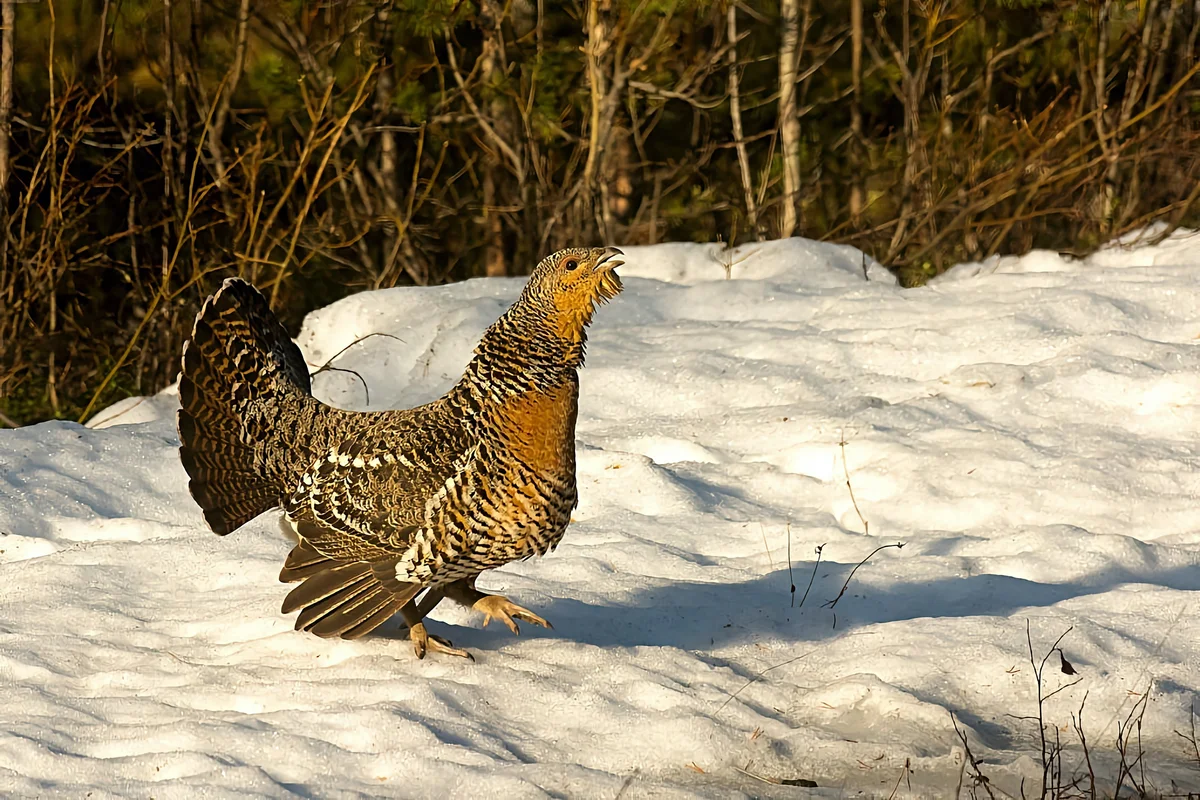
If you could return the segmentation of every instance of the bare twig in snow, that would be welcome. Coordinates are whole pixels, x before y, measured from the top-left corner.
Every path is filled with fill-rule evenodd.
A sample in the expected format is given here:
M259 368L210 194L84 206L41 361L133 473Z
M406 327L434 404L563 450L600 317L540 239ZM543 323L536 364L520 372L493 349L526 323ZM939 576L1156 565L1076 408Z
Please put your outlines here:
M773 559L771 555L765 532L765 527L759 521L760 532L762 536L765 550L768 557L770 568L773 573L774 570Z
M1141 736L1142 724L1151 692L1152 686L1148 686L1146 690L1130 710L1125 721L1118 724L1116 745L1120 760L1118 776L1113 796L1119 797L1126 778L1140 797L1146 796L1146 786L1144 760L1144 753ZM1136 753L1132 755L1130 748L1133 743L1131 739L1131 728L1136 730ZM1134 774L1134 769L1138 769L1140 776L1140 784Z
M902 781L908 780L908 790L911 791L911 762L909 758L906 758L901 774L898 777L895 785L887 800L893 800L897 792Z
M767 673L805 658L816 650L805 653L769 667L765 669L756 676L752 678L735 693L729 696L716 712L718 715L731 702L739 696L744 690L764 677Z
M894 544L888 544L880 546L875 549L865 558L856 565L847 578L843 586L837 596L833 599L823 604L823 607L834 608L845 593L855 573L861 567L874 555L883 549L892 548L902 549L906 544L902 542L898 542Z
M1195 761L1197 769L1200 769L1200 743L1198 743L1196 728L1196 715L1195 701L1194 698L1191 705L1190 724L1190 734L1186 735L1179 731L1174 732L1191 745L1191 754Z
M141 397L136 402L116 413L100 419L94 419L87 422L84 427L95 429L100 425L107 423L117 419L136 408L148 399L147 397Z
M965 764L969 764L972 771L972 780L975 788L983 787L989 797L994 800L995 796L990 783L990 779L982 773L979 767L979 763L974 757L964 730L960 729L952 711L951 713L952 724L958 737L964 748Z
M863 515L857 503L852 487L845 455L845 448L847 443L844 434L839 436L839 443L842 459L845 482L854 508L864 528L864 534L869 535L869 524Z
M805 592L800 600L799 607L802 608L812 586L818 568L821 560L822 553L825 543L815 547L816 557L807 587Z
M394 339L403 343L403 339L390 334L379 332L373 332L356 339L342 348L316 370L310 374L310 379L326 371L337 372L344 372L353 374L359 379L363 386L366 394L366 406L370 405L369 389L365 380L357 371L344 368L333 367L332 362L349 349L363 341L375 336L381 336Z
M620 800L624 795L635 779L640 769L636 769L628 775L614 799L615 800Z
M814 781L806 779L783 779L767 777L753 772L749 770L749 763L745 768L734 765L734 769L750 777L770 785L794 786L806 788L817 788L818 784Z
M1086 691L1079 708L1078 716L1072 714L1072 724L1080 740L1088 770L1089 784L1089 790L1086 796L1094 799L1096 795L1096 784L1094 768L1090 756L1090 751L1084 730L1083 716L1088 695Z
M790 590L791 598L791 606L795 607L795 596L796 588L793 575L793 567L791 553L791 537L790 520L786 527L787 537L787 552Z
M1040 664L1035 660L1030 629L1030 623L1027 618L1027 640L1029 657L1036 683L1038 706L1037 720L1038 724L1042 773L1040 797L1045 798L1051 788L1051 771L1056 759L1061 756L1061 746L1056 742L1053 746L1047 742L1044 718L1044 705L1047 700L1062 691L1078 684L1082 678L1064 685L1048 694L1043 694L1043 675L1046 664L1052 654L1058 652L1061 657L1062 652L1059 646L1063 639L1073 630L1073 626L1066 629L1057 639L1041 660ZM1065 656L1062 656L1065 664Z

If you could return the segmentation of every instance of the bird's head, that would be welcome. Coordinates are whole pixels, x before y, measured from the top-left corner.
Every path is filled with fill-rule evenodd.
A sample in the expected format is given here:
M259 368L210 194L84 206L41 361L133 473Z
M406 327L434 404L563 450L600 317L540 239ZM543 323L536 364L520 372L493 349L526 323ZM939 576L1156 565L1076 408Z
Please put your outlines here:
M533 271L522 295L522 301L535 308L558 336L570 342L584 341L584 330L590 322L596 307L615 297L624 288L614 268L624 263L619 257L623 252L615 247L600 248L569 248L561 250L543 259Z

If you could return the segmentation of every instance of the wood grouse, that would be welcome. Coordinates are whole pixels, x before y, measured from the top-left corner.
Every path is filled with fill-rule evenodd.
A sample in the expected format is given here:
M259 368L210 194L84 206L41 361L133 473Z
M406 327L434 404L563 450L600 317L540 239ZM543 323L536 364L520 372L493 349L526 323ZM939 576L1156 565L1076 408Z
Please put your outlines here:
M538 263L518 300L484 334L461 380L443 397L414 409L359 413L329 407L312 396L308 369L299 351L258 290L240 279L229 279L204 303L183 351L178 422L181 460L190 478L189 488L212 531L225 536L267 510L281 505L298 541L279 575L282 582L302 582L283 600L282 613L300 611L295 627L323 637L359 638L400 612L409 626L411 642L419 659L428 651L471 657L427 632L422 620L444 596L471 607L517 631L516 618L548 627L546 620L500 596L482 594L474 585L480 572L555 549L577 503L574 436L587 327L596 308L621 292L619 249L564 249Z

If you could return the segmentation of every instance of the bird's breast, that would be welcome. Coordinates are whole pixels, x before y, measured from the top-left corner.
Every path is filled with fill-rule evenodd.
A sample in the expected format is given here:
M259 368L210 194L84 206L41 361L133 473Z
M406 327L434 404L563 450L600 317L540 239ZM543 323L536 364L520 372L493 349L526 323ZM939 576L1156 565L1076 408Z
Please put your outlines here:
M508 397L496 410L494 432L498 448L501 452L539 476L574 476L575 462L574 436L577 414L578 386L572 382L547 390L535 390Z
M495 407L487 428L488 445L481 450L484 459L476 487L477 504L474 510L487 530L494 549L492 556L502 562L544 553L558 543L566 527L576 500L574 435L577 412L577 385L567 384L548 390L530 391L508 397Z

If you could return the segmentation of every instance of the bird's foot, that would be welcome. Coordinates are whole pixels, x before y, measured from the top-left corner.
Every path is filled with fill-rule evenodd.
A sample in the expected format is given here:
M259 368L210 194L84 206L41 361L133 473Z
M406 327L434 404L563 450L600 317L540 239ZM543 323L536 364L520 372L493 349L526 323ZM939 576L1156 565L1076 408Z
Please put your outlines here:
M410 637L417 659L423 659L427 652L440 653L453 656L462 657L474 661L473 657L468 651L452 647L448 640L428 634L423 622L410 627Z
M485 615L484 624L485 628L494 617L504 623L514 634L519 635L520 631L514 619L523 620L550 629L551 625L548 621L530 611L511 602L508 598L497 595L486 595L473 604L473 608Z

